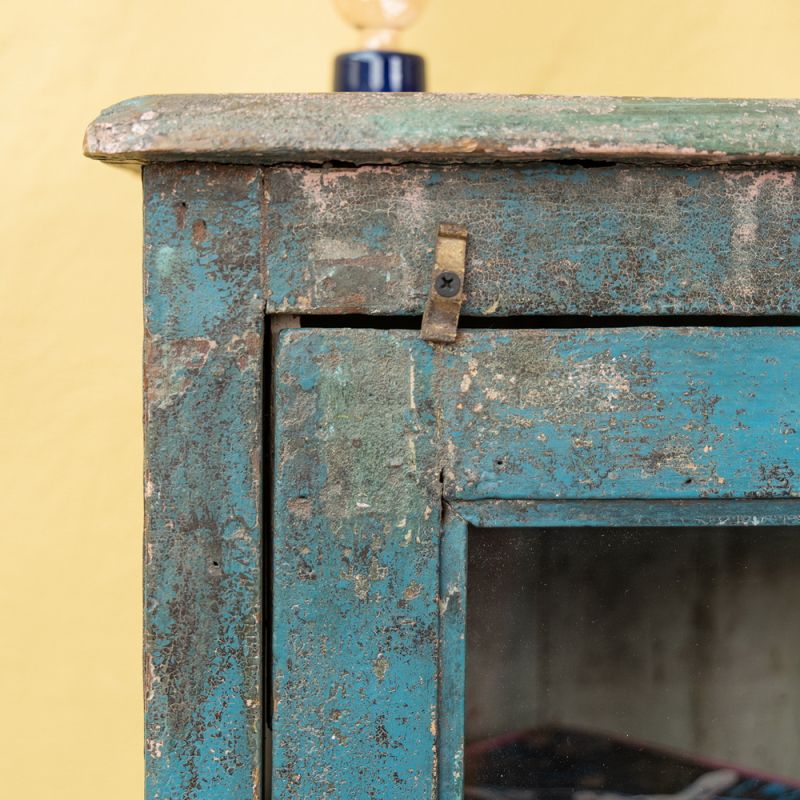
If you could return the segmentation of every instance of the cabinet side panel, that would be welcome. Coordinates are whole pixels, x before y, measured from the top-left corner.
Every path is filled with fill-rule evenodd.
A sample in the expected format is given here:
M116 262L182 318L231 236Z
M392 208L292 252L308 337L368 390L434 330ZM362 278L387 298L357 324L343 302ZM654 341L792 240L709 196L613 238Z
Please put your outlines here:
M430 400L435 351L425 342L385 331L297 330L281 333L275 369L275 448L273 690L273 797L277 800L316 798L400 800L434 798L436 790L437 735L439 547L441 483L435 457L435 411Z
M261 750L261 549L260 534L263 307L260 255L261 179L258 168L199 165L148 166L144 172L145 202L145 636L146 796L152 800L249 799L259 797Z

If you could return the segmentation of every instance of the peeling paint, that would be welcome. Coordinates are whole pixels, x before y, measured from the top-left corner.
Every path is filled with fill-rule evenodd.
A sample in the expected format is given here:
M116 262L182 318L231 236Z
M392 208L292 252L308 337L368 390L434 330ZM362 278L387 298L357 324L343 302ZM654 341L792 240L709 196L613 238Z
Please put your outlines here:
M315 163L330 161L376 164L429 161L482 161L587 158L688 163L775 162L800 160L798 148L798 103L792 100L579 97L467 94L412 94L395 96L376 93L347 94L175 95L133 98L103 111L87 131L83 150L90 157L123 162L198 160L261 164L278 162Z
M412 331L306 329L282 332L278 356L276 540L276 653L281 700L274 722L278 744L275 773L279 795L290 800L317 793L323 796L435 796L457 798L462 774L457 682L463 659L464 583L454 571L466 537L464 523L451 524L442 502L475 506L535 500L581 519L577 507L625 500L634 515L671 514L683 524L694 500L755 502L800 497L800 448L785 421L796 418L793 388L800 379L800 361L794 328L641 328L623 329L462 331L453 347L432 347ZM316 712L327 700L329 675L344 675L350 691L336 706L345 712L334 721ZM339 743L347 739L350 761L359 753L385 766L368 776L354 775L344 764ZM409 435L417 446L417 471L396 468ZM298 485L314 509L304 519L292 511ZM296 581L295 569L313 562L316 581ZM329 791L333 774L348 777ZM657 512L659 502L680 504ZM303 724L302 739L291 733Z
M374 672L379 681L383 681L389 668L389 660L382 654L380 654L374 663Z
M421 314L427 297L438 225L443 219L465 226L470 237L467 261L468 290L462 310L464 316L559 314L790 314L800 312L800 272L784 268L796 258L800 191L794 167L690 168L552 163L481 168L466 166L410 166L394 168L275 168L268 173L273 197L268 213L271 236L265 253L270 272L269 310L291 313L304 309L332 313ZM324 256L336 242L336 263Z
M269 169L191 164L146 168L146 407L145 677L147 797L256 797L261 790L260 441L262 419L263 309L418 314L426 294L434 238L428 235L443 214L470 227L470 314L799 313L796 258L799 189L795 171L784 166L720 168L558 164L524 165ZM518 520L551 519L569 507L577 520L591 504L626 498L632 519L686 520L686 500L759 502L800 497L795 392L800 377L793 329L660 329L464 331L452 348L431 348L413 331L283 331L276 360L274 752L275 797L436 797L437 780L458 786L462 754L452 727L458 697L438 696L446 661L463 645L446 627L464 611L464 586L446 573L440 554L460 545L442 534L443 502L532 504L515 507ZM648 153L622 142L613 152L634 157L729 159L726 149L650 141ZM490 137L466 135L450 144L420 143L416 153L484 155L499 146ZM610 154L612 145L574 136L570 153ZM545 136L528 145L503 142L503 154L546 152ZM138 109L136 136L154 130L162 113ZM766 524L769 512L742 508L733 524ZM617 113L612 103L575 106L594 118ZM359 762L381 764L378 770L353 770Z
M261 379L263 339L259 169L181 165L145 169L145 546L144 550L145 654L146 797L150 800L173 798L251 797L260 793L262 746L260 688L261 665L260 568Z
M359 360L348 339L327 338L321 350L308 330L282 331L277 353L275 542L275 672L281 700L273 716L273 793L285 800L304 800L308 797L435 797L436 739L430 711L437 703L438 612L434 600L438 590L438 541L440 489L435 444L427 431L432 350L410 353L403 340L384 339L385 349ZM318 711L328 702L331 675L340 676L348 691L338 699L336 720ZM306 564L313 565L316 581L297 581L294 576ZM305 517L295 513L298 492L307 498L311 510ZM356 763L380 764L380 769L353 770ZM297 389L304 385L315 387L310 393Z

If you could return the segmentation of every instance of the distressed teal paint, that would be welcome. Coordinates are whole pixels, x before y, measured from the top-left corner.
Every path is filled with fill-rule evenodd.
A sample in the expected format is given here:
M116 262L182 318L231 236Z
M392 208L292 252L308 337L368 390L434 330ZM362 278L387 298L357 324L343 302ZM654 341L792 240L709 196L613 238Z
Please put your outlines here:
M294 798L434 798L436 789L436 732L438 693L440 485L432 435L435 409L430 405L434 352L389 335L378 336L382 347L363 354L360 347L370 338L332 331L326 334L287 330L280 335L275 371L275 475L273 569L273 797L279 800Z
M787 497L800 495L800 440L796 431L800 417L797 389L800 384L800 341L795 328L633 328L572 331L524 331L463 334L461 348L453 353L452 393L442 399L450 428L452 456L444 493L452 499L666 498Z
M439 705L439 742L438 747L440 776L438 800L461 800L463 794L464 772L464 738L466 647L467 559L467 521L449 507L446 512L442 526L440 556L440 635L441 639Z
M586 166L564 163L521 166L418 166L351 169L279 168L268 171L268 240L265 254L269 271L268 307L272 312L313 313L421 314L426 300L438 225L444 221L465 226L469 233L466 294L462 314L476 316L540 314L620 315L719 314L800 314L800 186L795 169Z
M734 498L706 500L550 500L496 500L450 501L448 505L456 515L475 527L488 528L533 527L688 527L711 526L725 527L740 526L800 526L800 498L771 499Z
M796 162L800 159L800 103L795 100L585 97L414 93L388 96L374 93L334 94L168 95L133 98L103 111L87 130L83 152L93 158L125 162L200 160L233 163L316 163L330 161L357 163L483 162L581 158L689 163Z
M149 800L248 800L259 795L261 779L261 513L260 509L261 375L263 337L263 281L259 270L261 173L257 169L186 165L169 168L148 167L144 175L145 201L145 663L146 795Z
M800 161L797 101L720 101L419 95L403 98L281 95L141 98L104 112L87 133L87 154L114 161L181 162L145 169L146 399L145 667L147 795L152 800L257 798L261 789L260 469L263 307L274 313L420 314L427 295L437 225L460 222L470 231L465 315L800 314L800 226L796 166ZM466 525L798 525L797 337L793 329L763 329L471 332L451 347L429 346L413 333L354 331L284 332L275 374L274 798L456 798L460 797ZM254 167L184 163L199 159Z
M274 723L276 798L433 796L455 800L460 793L464 649L466 525L787 524L798 520L800 450L793 425L800 368L794 328L628 328L583 330L464 331L453 346L429 345L414 331L350 330L285 331L282 335L276 370ZM413 585L414 604L404 600Z

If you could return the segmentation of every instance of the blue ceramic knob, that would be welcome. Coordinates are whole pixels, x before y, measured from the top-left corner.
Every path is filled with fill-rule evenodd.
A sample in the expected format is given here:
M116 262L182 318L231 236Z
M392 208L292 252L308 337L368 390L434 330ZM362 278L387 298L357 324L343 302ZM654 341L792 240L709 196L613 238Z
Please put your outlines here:
M334 90L338 92L418 92L425 91L425 62L421 56L407 53L388 51L360 51L339 55L335 60Z
M333 0L344 18L360 31L362 49L338 56L335 63L334 90L344 92L412 92L425 91L425 63L421 56L403 52L398 49L398 40L400 32L414 22L428 0Z

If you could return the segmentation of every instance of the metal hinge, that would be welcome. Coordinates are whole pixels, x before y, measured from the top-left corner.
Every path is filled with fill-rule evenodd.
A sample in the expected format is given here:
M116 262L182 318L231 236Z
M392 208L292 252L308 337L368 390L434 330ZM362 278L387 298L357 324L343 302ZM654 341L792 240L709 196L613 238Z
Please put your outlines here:
M456 338L461 307L464 297L466 251L468 234L467 229L461 226L443 223L439 228L436 249L435 261L429 294L422 321L421 338L431 342L453 342Z

